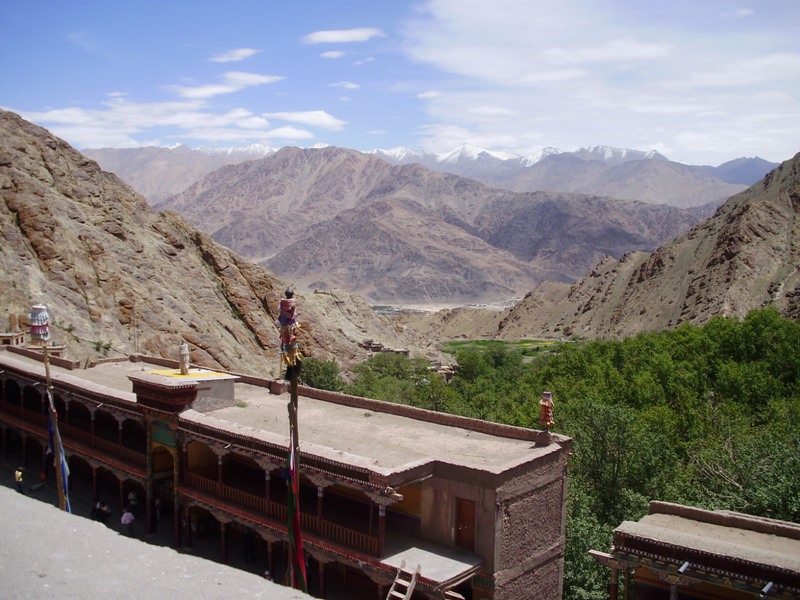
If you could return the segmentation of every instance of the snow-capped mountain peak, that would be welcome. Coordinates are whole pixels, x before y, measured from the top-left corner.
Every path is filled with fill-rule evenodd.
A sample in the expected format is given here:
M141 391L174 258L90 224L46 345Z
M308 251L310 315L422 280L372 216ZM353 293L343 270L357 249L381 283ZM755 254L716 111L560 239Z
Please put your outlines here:
M202 146L195 148L196 151L211 155L215 155L220 156L242 154L264 157L274 153L278 150L262 143L255 143L246 146L234 147L212 147Z
M413 161L422 158L423 154L410 148L402 146L397 146L389 149L376 149L367 153L373 154L399 162Z
M437 155L437 162L447 164L451 164L463 160L479 160L483 158L492 158L501 161L519 159L519 155L507 152L497 151L492 151L465 144L448 153Z

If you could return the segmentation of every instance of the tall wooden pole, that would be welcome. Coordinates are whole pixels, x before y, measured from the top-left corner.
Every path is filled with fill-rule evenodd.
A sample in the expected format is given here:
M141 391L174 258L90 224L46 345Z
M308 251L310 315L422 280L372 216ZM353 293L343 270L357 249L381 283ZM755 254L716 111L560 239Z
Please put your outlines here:
M43 348L43 352L46 380L46 391L48 402L50 426L52 430L52 434L54 462L54 466L56 474L59 503L60 509L70 513L71 511L68 498L67 489L63 467L63 463L66 459L63 452L63 446L58 427L58 417L54 402L52 383L50 373L47 341L45 341Z
M279 316L276 322L280 335L282 361L286 368L286 377L289 381L290 391L290 400L288 404L289 430L289 444L287 464L288 473L287 530L289 541L289 573L290 585L295 589L307 591L307 581L304 556L300 514L298 401L298 380L301 367L301 353L298 339L299 325L296 319L296 306L293 297L294 293L291 288L286 290L285 297L279 304Z

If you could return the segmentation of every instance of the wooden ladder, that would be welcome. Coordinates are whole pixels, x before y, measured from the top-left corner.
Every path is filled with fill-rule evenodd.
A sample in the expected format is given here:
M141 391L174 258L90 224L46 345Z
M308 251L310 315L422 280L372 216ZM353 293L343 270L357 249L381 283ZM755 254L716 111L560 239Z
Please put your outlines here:
M395 579L387 595L386 600L409 600L415 587L421 568L418 564L414 572L406 569L406 563L404 559L399 568Z

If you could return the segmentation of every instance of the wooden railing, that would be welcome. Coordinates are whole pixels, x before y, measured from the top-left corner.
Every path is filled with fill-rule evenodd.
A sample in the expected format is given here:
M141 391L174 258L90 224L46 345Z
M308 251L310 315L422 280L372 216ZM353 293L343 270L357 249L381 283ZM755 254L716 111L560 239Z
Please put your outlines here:
M109 455L120 459L133 465L141 467L146 467L146 454L120 445L93 435L89 432L63 422L59 421L58 428L63 440L67 442L73 441L90 448L95 448ZM0 410L7 413L20 418L24 421L35 425L47 432L47 416L39 412L24 409L20 411L18 407L13 407L18 413L10 412L6 403L2 403Z
M377 556L378 552L378 541L377 537L362 533L323 519L320 534L321 536L335 541L340 544L372 555Z
M192 472L187 472L185 480L187 486L208 495L257 512L272 520L285 524L287 517L287 506L224 484L220 486L217 481ZM304 531L312 532L337 544L376 556L378 551L378 538L327 520L322 520L319 529L317 516L301 512L301 526Z
M146 454L125 447L96 436L93 437L94 448L95 448L115 457L135 465L143 467L146 466Z
M186 484L191 487L212 496L217 496L218 485L216 481L195 474L187 471L186 476Z
M268 514L266 498L255 495L224 484L222 486L222 497L226 500L245 507L255 511Z

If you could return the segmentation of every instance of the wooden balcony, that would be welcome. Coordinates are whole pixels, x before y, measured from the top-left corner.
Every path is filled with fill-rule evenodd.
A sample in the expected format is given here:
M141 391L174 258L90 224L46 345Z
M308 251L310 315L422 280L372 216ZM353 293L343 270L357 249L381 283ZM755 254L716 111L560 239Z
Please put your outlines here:
M58 426L64 445L86 455L102 454L113 458L141 469L146 467L146 454L96 436L92 436L91 432L86 431L59 421ZM0 403L0 412L7 414L31 426L30 430L44 436L48 435L47 415L4 403Z
M247 509L265 520L285 525L287 518L286 506L259 496L232 487L195 473L186 472L186 486L218 500L220 508L225 509L224 504L230 504L237 507ZM301 512L301 525L305 537L317 537L350 549L377 556L378 550L378 538L326 519L319 520L316 515Z

